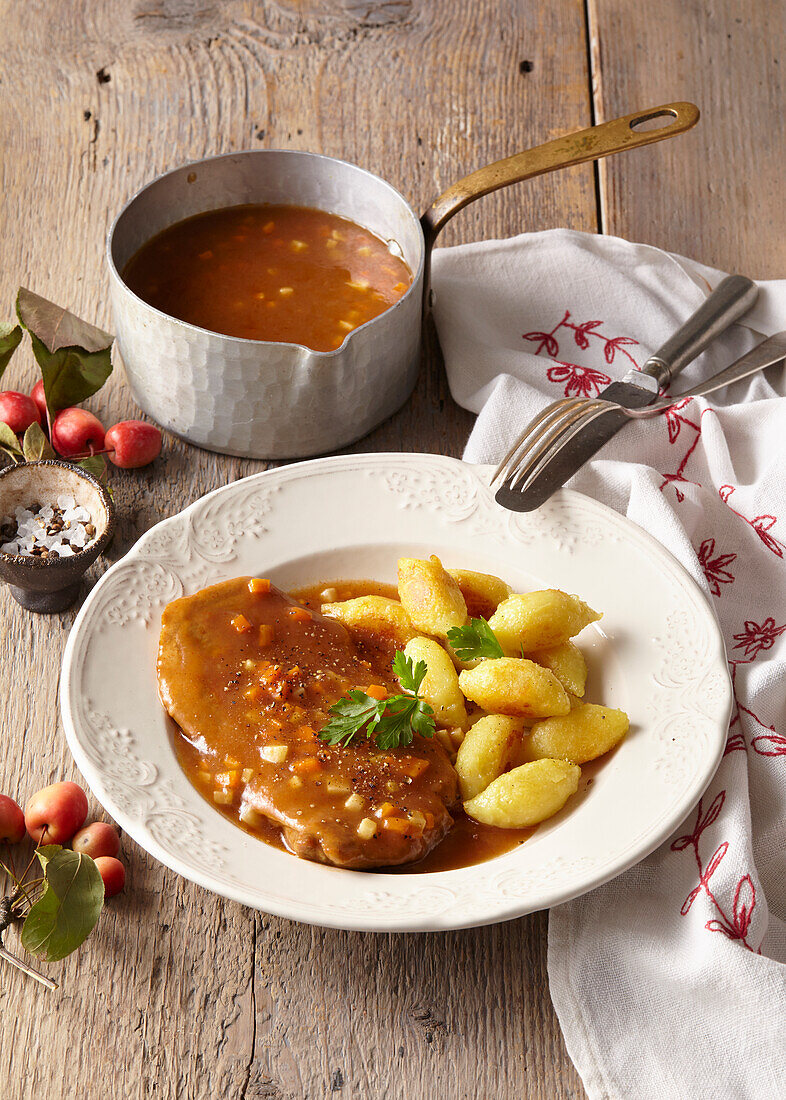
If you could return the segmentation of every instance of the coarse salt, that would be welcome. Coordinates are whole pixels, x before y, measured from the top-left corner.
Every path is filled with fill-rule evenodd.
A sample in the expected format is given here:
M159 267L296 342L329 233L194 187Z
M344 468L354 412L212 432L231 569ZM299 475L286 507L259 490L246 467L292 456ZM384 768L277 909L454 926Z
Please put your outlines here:
M4 517L0 522L0 528L5 539L0 546L1 552L26 557L45 557L51 554L61 557L70 557L90 545L98 537L89 510L75 503L73 496L64 493L57 496L56 504L35 505L35 510L19 505L14 510L14 515Z

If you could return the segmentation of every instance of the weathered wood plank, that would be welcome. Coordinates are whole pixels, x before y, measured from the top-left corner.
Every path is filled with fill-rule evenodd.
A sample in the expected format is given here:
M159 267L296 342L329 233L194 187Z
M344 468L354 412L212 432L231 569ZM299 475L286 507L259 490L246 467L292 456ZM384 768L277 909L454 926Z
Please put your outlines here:
M782 277L786 263L786 210L782 201L783 165L777 134L781 131L785 86L786 22L781 5L753 0L666 0L650 12L625 0L589 0L596 110L599 120L653 104L688 98L699 105L703 118L691 133L599 164L604 232L657 245L729 271L737 271L758 278Z
M70 4L5 4L0 127L4 150L0 211L4 229L0 292L9 315L15 287L22 282L101 324L109 324L103 244L109 222L126 197L154 174L190 158L243 147L302 147L346 157L388 177L419 209L460 174L590 120L583 7L580 0L534 5L486 0L292 0L216 3L209 0L74 0ZM549 1001L545 973L545 914L478 931L430 936L366 936L309 928L248 911L180 880L126 841L129 886L108 908L89 944L57 970L62 990L52 996L6 970L0 976L0 1091L10 1099L60 1100L64 1096L301 1098L336 1097L557 1098L581 1095ZM0 741L0 788L21 796L54 779L75 776L57 712L57 672L73 613L51 619L29 617L1 592L3 737ZM107 561L119 558L148 526L223 483L265 466L212 455L170 439L164 459L151 471L112 474L122 524ZM581 168L490 197L463 213L445 233L445 243L556 225L596 228L592 169ZM432 333L418 390L406 409L353 449L431 450L459 454L472 418L451 404ZM120 373L91 405L108 422L134 413ZM7 374L7 386L28 389L35 377L31 359L20 357Z

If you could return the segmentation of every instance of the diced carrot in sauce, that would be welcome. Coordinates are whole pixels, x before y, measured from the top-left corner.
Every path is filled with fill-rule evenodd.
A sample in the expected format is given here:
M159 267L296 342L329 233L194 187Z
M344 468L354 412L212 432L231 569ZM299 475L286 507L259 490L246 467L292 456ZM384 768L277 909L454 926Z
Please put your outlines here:
M391 816L383 819L382 823L384 828L392 832L403 834L408 833L412 831L412 827L408 819L404 818Z
M301 775L315 774L322 770L322 766L316 757L306 757L297 761L292 764L292 770Z
M275 636L275 630L273 624L262 624L259 628L259 646L264 647L271 644Z
M409 287L412 275L403 258L392 256L386 242L360 226L324 211L288 205L256 205L215 209L177 223L152 238L131 259L123 271L124 280L142 299L172 316L234 337L302 344L325 352L344 340L350 322L365 323L391 307ZM348 310L360 305L360 317L354 318Z
M298 737L304 740L311 740L316 736L315 731L313 728L307 725L301 725L295 732Z
M389 693L385 687L381 685L372 684L367 687L365 693L370 697L379 700L383 700L387 698Z
M246 699L252 702L256 701L260 696L262 692L261 686L257 684L252 684L243 694Z
M234 788L238 783L238 772L234 770L222 773L216 773L215 777L215 781L217 785L223 788Z
M298 622L312 621L312 613L307 608L296 606L288 608L288 613L289 617Z
M399 770L411 778L416 778L425 772L429 766L429 762L421 758L409 757L405 757L398 761Z
M256 578L250 578L248 585L249 591L253 594L266 594L270 592L271 584L270 579Z
M377 808L376 812L376 816L381 819L389 817L395 812L395 807L390 801L386 801Z
M251 629L252 624L250 622L242 613L232 617L231 624L238 633L244 633Z

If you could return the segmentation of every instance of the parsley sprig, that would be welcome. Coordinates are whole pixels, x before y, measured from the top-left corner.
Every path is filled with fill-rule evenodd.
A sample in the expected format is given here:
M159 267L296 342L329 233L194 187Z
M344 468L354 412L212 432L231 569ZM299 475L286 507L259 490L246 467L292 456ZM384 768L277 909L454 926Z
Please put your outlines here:
M399 680L403 692L380 701L356 689L350 691L347 697L340 700L330 708L331 717L319 734L319 738L332 745L339 744L347 745L362 732L370 740L374 737L379 748L385 750L411 744L415 733L430 739L435 733L434 713L430 705L417 696L427 672L426 661L414 662L401 651L397 651L392 663L393 672Z
M487 620L482 617L472 619L470 623L462 627L451 628L447 634L447 638L459 660L464 662L482 658L502 658L504 653Z

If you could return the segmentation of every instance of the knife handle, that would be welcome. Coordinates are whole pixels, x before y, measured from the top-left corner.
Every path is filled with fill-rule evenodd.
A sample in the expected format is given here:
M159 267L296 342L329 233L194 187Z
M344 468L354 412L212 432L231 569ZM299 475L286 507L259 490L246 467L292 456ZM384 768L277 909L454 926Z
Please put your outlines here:
M666 389L674 377L691 362L713 341L745 313L754 303L758 294L758 288L754 282L743 276L733 275L725 278L696 311L645 363L642 372L656 379L659 388Z

